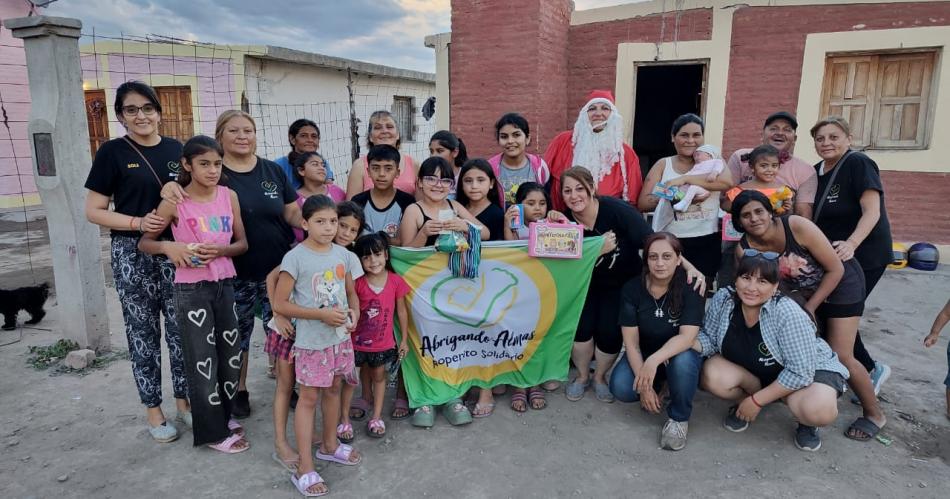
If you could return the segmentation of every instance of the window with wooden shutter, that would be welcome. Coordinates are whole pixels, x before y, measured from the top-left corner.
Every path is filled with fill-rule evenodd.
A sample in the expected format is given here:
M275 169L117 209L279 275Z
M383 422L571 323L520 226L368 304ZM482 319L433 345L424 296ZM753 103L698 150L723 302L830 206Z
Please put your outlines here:
M160 135L176 139L184 143L194 135L194 127L191 96L191 88L187 86L155 86L162 108L162 116L159 131Z
M938 50L904 52L835 55L827 57L822 102L822 115L842 116L851 124L854 147L866 149L924 149L928 147L932 108L931 90L934 86L934 69Z

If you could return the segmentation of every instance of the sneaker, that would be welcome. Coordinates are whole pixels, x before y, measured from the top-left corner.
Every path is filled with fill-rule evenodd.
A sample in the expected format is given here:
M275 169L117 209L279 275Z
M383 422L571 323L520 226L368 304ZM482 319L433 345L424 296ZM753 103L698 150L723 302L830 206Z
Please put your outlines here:
M879 395L883 384L887 381L892 373L892 369L887 365L875 360L875 366L869 374L874 390L875 396ZM856 405L861 405L861 402L856 394L852 394L851 398L851 402Z
M883 385L889 378L892 372L890 366L876 361L874 369L870 372L870 376L874 389L875 396L879 395L879 394Z
M176 415L175 421L183 424L190 428L193 427L193 419L191 411L181 411L179 410Z
M688 422L680 422L668 419L662 429L661 434L660 444L663 449L675 451L681 450L686 446L688 429Z
M737 433L744 431L748 428L750 423L737 418L736 413L738 406L732 406L729 410L723 421L723 426L728 430Z
M243 419L248 417L252 411L249 402L249 392L245 390L238 391L238 392L233 401L231 410L232 416L238 419Z
M797 448L804 451L813 452L819 450L822 444L818 428L801 424L799 424L795 436L795 444Z

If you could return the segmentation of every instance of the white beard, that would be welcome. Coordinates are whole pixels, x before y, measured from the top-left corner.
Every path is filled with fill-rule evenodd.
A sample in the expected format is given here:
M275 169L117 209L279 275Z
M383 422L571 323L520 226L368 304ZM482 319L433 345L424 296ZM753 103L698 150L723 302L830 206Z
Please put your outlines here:
M581 110L575 124L572 138L573 150L573 166L582 166L591 171L594 180L598 183L611 172L614 164L623 161L624 154L623 143L623 121L615 105L604 99L594 99L585 105ZM611 113L600 132L595 133L587 115L587 110L590 105L596 102L607 103L611 108ZM622 167L620 169L623 176L623 199L628 200L626 169Z

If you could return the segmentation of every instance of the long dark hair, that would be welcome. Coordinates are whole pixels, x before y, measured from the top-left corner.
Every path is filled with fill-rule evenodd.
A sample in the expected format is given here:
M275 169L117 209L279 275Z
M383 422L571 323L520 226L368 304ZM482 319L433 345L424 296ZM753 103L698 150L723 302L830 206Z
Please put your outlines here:
M462 168L468 160L467 149L463 141L455 134L446 130L440 130L433 134L429 142L437 141L443 147L451 151L457 152L454 162L454 166Z
M739 277L744 275L757 276L772 284L779 284L777 293L769 300L776 302L783 298L788 298L799 306L814 324L818 324L815 318L806 308L804 297L799 292L789 292L780 280L779 259L767 259L760 255L754 256L743 256L738 263L734 280L738 281ZM737 310L741 310L741 301L735 288L730 288L734 304L733 315Z
M775 215L774 208L766 195L754 189L747 189L739 193L733 201L730 211L733 226L735 230L741 233L746 233L742 224L741 217L742 209L751 202L759 202L771 215Z
M291 139L297 135L303 128L308 126L313 127L316 131L319 140L321 132L318 126L311 120L302 118L293 122L288 129L288 141L291 149L287 156L288 162L293 165L299 153L297 153Z
M357 235L362 234L366 226L365 214L362 208L357 204L351 201L343 201L336 205L338 215L338 219L348 216L352 216L358 221L359 225Z
M183 147L183 151L180 168L176 180L182 187L189 185L192 179L190 174L184 167L185 162L191 164L193 158L211 151L217 152L223 158L224 152L222 146L212 138L204 135L196 135L187 141ZM223 171L219 180L219 185L225 185L226 176Z
M472 170L479 170L486 174L493 185L490 188L486 196L489 202L501 208L498 190L498 182L489 162L482 158L474 158L466 162L460 170L456 187L456 201L466 207L470 204L470 200L462 187L464 182L464 178L467 173Z
M686 282L687 278L686 270L679 264L675 269L666 294L669 305L670 319L677 319L681 316L684 299L683 294L687 286ZM648 257L650 249L654 243L665 241L670 245L677 256L681 257L683 252L682 244L676 236L668 232L656 232L645 238L643 245L643 269L641 278L643 283L644 289L649 290L649 268Z
M390 246L388 235L382 231L363 235L356 239L353 250L357 257L361 259L364 257L373 255L379 253L386 253L387 255L385 266L387 270L393 271L388 253Z
M293 175L301 185L304 183L304 178L301 172L305 167L306 163L313 157L319 157L323 160L322 156L315 152L307 152L303 153L295 154L295 159L291 162ZM326 166L324 162L324 167L326 171Z

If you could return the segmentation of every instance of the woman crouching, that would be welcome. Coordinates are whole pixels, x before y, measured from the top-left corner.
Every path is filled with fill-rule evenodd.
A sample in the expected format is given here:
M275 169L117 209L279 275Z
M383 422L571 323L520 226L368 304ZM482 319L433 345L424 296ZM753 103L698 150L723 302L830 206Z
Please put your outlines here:
M795 444L800 450L817 451L821 445L818 427L830 425L837 416L837 399L843 393L848 372L825 341L816 336L816 327L812 317L796 302L778 291L779 273L777 253L747 251L738 264L735 286L719 290L713 298L694 348L707 358L700 377L700 387L720 398L740 402L730 409L723 422L726 429L735 432L745 431L756 418L763 407L780 400L785 402L799 424L795 436Z

